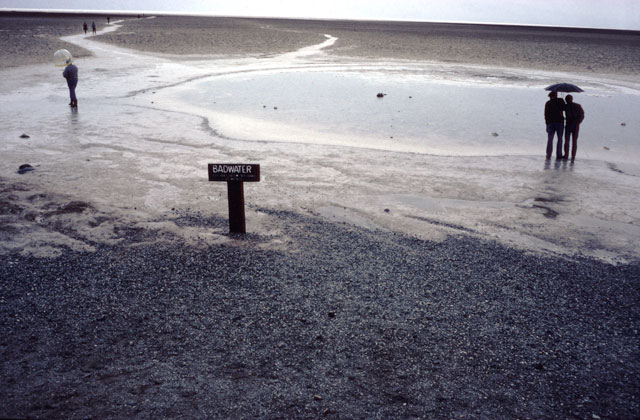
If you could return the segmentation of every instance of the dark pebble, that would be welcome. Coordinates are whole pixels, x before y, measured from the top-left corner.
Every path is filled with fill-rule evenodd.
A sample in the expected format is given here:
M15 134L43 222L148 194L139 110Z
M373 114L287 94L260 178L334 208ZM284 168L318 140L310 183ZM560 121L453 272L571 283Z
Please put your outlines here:
M35 170L35 168L28 164L23 164L22 166L21 164L17 172L18 174L22 174Z

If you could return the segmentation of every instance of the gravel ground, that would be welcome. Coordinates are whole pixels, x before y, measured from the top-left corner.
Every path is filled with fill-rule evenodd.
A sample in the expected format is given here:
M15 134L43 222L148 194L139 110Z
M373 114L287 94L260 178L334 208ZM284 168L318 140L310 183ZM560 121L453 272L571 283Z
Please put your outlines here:
M96 36L96 40L115 44L126 48L178 56L204 55L208 57L219 55L244 55L266 56L293 51L311 45L318 44L326 40L322 32L310 30L304 26L294 27L287 25L287 21L264 19L213 17L158 16L151 19L126 19L119 30Z
M562 71L638 74L638 58L640 54L640 32L580 29L408 22L230 18L212 17L159 16L153 19L128 19L118 31L100 35L95 39L138 50L179 55L202 54L242 54L266 55L291 51L324 41L324 33L339 38L335 44L323 51L335 56L359 58L416 60Z
M123 19L123 27L116 31L96 36L96 40L138 50L193 58L193 56L244 55L266 56L296 50L305 46L321 43L326 39L323 34L330 34L339 38L336 44L325 51L336 56L358 58L424 60L451 63L463 63L560 71L595 72L626 74L637 74L640 51L640 31L588 30L580 29L404 22L348 21L178 16L158 16L152 19L138 19L134 16L112 16L112 22ZM99 31L106 25L106 15L19 13L0 12L0 68L52 61L52 52L61 48L69 49L75 57L89 56L91 52L59 40L60 36L82 33L82 23L95 21Z
M82 32L82 24L86 21L90 27L92 21L95 21L97 26L101 28L104 20L106 24L106 17L97 15L36 13L22 13L0 12L0 60L0 68L13 67L24 65L53 62L53 53L59 49L68 49L75 58L91 56L90 51L60 40L59 37L76 34Z
M275 238L251 234L206 249L190 247L149 230L123 228L120 232L125 239L117 245L95 244L96 252L68 252L57 258L41 259L12 254L0 256L0 353L0 418L174 418L267 419L344 418L373 419L408 418L539 419L543 418L630 419L640 415L639 264L615 266L580 257L570 259L530 254L461 235L438 243L326 222L312 215L267 211L281 221L282 251L262 249ZM183 213L175 221L185 227L225 227L226 220Z

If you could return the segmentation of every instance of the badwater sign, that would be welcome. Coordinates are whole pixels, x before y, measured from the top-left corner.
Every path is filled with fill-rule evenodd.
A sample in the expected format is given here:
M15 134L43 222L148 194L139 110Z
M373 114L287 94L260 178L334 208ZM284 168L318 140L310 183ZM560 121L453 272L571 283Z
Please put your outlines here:
M225 181L254 182L260 182L260 165L256 164L208 164L209 177L209 181Z
M208 165L208 171L209 181L227 182L229 213L229 223L230 231L234 233L246 233L244 202L244 182L260 182L260 164L244 164L212 163Z

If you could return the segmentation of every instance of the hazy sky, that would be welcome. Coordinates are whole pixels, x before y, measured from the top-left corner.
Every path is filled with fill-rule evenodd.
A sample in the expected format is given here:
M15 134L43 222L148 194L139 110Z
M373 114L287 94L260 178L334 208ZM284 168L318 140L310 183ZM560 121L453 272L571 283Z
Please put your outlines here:
M590 27L640 30L640 0L0 0L0 8L11 9L119 10L149 13L162 12L202 13L217 15L367 19L485 22Z

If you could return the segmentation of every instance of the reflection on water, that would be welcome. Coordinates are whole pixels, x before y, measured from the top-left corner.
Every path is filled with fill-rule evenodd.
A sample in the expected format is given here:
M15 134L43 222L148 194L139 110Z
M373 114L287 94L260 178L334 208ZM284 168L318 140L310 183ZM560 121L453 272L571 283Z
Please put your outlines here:
M81 120L79 116L78 108L70 108L69 117L70 131L74 134L78 134L82 131L81 126Z
M543 109L548 96L541 86L507 85L480 80L453 81L433 78L429 75L395 69L371 71L305 69L301 70L262 71L219 76L188 85L180 94L181 100L211 116L214 126L227 136L242 139L322 143L450 155L544 154L546 136ZM640 146L636 145L633 126L640 127L640 95L626 93L613 96L592 89L588 93L575 95L575 101L582 104L586 115L581 131L579 155L591 159L629 161L640 161ZM377 93L385 93L381 99Z
M556 159L552 160L550 159L546 159L544 165L544 170L550 170L552 167L552 161L553 163L553 169L556 170L569 171L573 171L574 167L575 161L560 159Z

